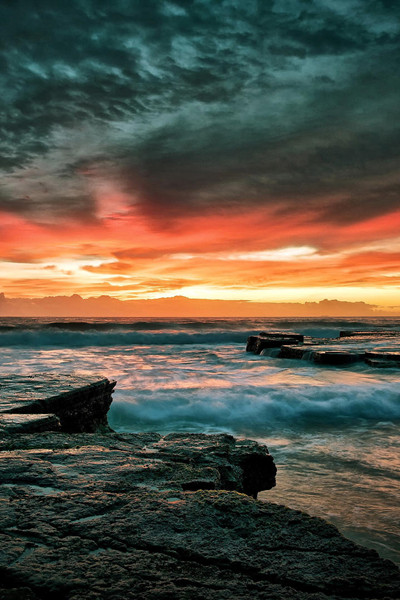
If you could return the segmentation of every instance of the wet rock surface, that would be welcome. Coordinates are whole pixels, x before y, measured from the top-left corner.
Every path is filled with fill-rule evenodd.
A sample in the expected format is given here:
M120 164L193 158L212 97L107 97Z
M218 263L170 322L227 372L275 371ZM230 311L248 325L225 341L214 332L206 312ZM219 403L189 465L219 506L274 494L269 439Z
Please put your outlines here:
M218 489L235 490L250 495L256 495L258 491L270 489L275 486L276 467L266 447L248 440L238 441L228 435L174 434L163 436L156 434L74 434L68 435L47 433L39 435L17 435L0 440L0 482L9 486L30 484L34 478L36 486L51 487L60 491L91 489L100 484L117 493L129 489L131 485L153 486L153 481L157 489L167 488L182 489Z
M300 334L269 333L262 332L258 335L249 337L247 342L246 351L255 353L260 355L262 351L267 348L279 348L285 344L291 344L303 342L304 336Z
M52 426L48 419L49 429L55 429L56 419L62 431L71 432L94 432L101 429L109 430L107 414L112 401L111 395L116 383L100 376L48 374L44 375L30 375L26 376L12 375L0 378L0 430L8 431L11 418L6 415L15 414L21 415L19 422L19 430L29 432L37 430L42 432L43 414L53 415ZM26 417L24 422L22 415L37 415L35 428L33 417Z
M247 495L275 483L275 468L266 448L254 442L233 440L232 436L132 434L60 434L50 433L7 436L0 440L0 548L0 598L25 600L168 599L300 599L309 600L371 598L398 598L400 572L391 562L380 559L374 551L365 549L343 538L335 528L320 519L278 505L259 502Z
M359 353L346 351L333 350L329 351L315 351L312 356L313 362L321 364L340 365L344 365L359 361L361 359Z
M268 335L262 331L259 335L250 336L247 341L246 351L261 355L271 355L275 358L283 358L305 360L321 365L342 366L350 365L357 362L362 362L374 368L400 368L400 353L398 349L398 341L400 341L400 331L378 331L374 332L368 331L363 332L342 330L337 338L315 338L294 334L276 333ZM379 342L388 345L370 349L373 344ZM279 348L278 352L272 349L273 355L268 348Z
M354 337L358 338L363 337L375 338L384 337L388 338L391 337L400 337L400 331L394 330L374 330L364 331L358 330L360 331L348 330L341 330L339 334L339 338L348 337Z

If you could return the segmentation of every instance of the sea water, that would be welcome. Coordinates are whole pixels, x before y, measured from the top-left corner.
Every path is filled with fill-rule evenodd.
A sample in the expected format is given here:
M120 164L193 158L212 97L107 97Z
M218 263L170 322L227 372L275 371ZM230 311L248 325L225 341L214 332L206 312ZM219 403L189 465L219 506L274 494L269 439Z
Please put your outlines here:
M222 432L257 440L268 445L278 467L277 487L259 495L261 500L279 503L322 517L333 523L348 537L378 551L381 556L400 563L400 434L400 368L373 368L361 362L344 367L320 366L306 360L279 359L273 350L269 356L256 356L245 351L247 337L260 331L280 331L301 333L317 337L337 337L341 329L372 330L400 330L400 319L36 319L2 318L0 322L0 375L15 373L77 372L98 373L118 381L108 421L119 432L155 431L165 433L177 431L216 433ZM391 348L399 350L400 337L391 339ZM379 338L366 342L375 348L381 344Z

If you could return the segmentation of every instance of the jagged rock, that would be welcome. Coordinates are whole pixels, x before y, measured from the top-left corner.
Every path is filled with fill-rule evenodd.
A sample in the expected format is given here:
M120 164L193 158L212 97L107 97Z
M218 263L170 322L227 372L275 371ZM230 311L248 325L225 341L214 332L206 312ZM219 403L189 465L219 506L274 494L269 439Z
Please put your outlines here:
M244 599L265 600L318 600L395 598L400 582L399 572L392 562L381 560L375 552L362 548L343 538L335 528L323 521L278 505L260 503L250 497L275 485L276 468L266 447L247 440L239 441L228 435L160 434L64 434L47 432L34 434L2 435L0 442L0 600L157 600ZM3 421L20 419L21 423L59 420L55 416L38 414L46 408L59 415L63 427L86 427L104 425L114 383L106 379L91 381L64 378L61 390L59 377L50 378L50 388L58 391L50 395L47 375L46 380L35 378L10 378L6 386L3 381L0 411ZM23 414L28 406L34 415ZM71 389L65 390L66 382L71 384Z
M49 414L56 415L60 422L62 431L69 432L94 432L100 429L109 430L107 415L112 399L111 395L116 383L100 376L62 375L47 374L26 376L13 375L0 378L0 421L3 414Z
M319 519L278 505L259 502L236 491L219 490L224 485L240 490L246 487L244 470L251 468L258 472L273 465L265 449L254 442L236 441L230 436L133 434L47 434L9 436L1 441L3 454L0 493L0 589L1 599L42 600L59 598L65 600L204 600L249 600L319 600L397 598L400 581L400 572L391 562L380 559L374 551L365 549L345 539L334 527ZM216 485L216 490L184 491L197 482Z

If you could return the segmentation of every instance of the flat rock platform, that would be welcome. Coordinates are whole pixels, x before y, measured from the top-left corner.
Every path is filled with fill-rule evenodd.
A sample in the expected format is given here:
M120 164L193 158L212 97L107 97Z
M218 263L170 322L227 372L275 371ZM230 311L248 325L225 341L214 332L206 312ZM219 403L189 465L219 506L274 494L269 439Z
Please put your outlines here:
M301 600L398 598L400 574L394 564L344 538L335 527L321 520L279 505L260 502L245 494L274 484L274 466L266 448L254 442L238 441L227 435L174 434L163 437L156 434L67 434L50 433L7 436L0 444L0 548L0 599L5 600L109 600L232 600Z

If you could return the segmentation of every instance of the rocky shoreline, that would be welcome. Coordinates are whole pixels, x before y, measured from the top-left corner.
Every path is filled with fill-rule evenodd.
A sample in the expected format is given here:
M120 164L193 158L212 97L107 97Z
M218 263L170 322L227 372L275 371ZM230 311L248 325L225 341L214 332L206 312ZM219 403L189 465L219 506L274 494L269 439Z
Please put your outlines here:
M0 600L191 599L297 599L306 600L399 598L400 572L394 564L344 538L335 527L322 520L280 505L256 501L257 492L274 487L276 468L267 448L257 443L222 435L174 434L120 434L107 430L106 416L114 383L102 378L94 381L65 379L54 378L49 385L31 378L31 393L15 395L15 390L23 390L22 381L3 382L0 421L4 423L0 433ZM58 417L55 408L60 412L73 413L80 424L77 433L66 432L68 420ZM83 420L79 417L79 388L84 390L81 401ZM38 413L27 413L24 426L23 411L33 406ZM35 432L29 432L35 420L42 423ZM43 431L45 419L54 430ZM95 416L91 425L89 405ZM91 432L82 431L84 421ZM20 422L12 426L12 415ZM96 408L95 393L100 398ZM17 404L11 407L11 396Z

